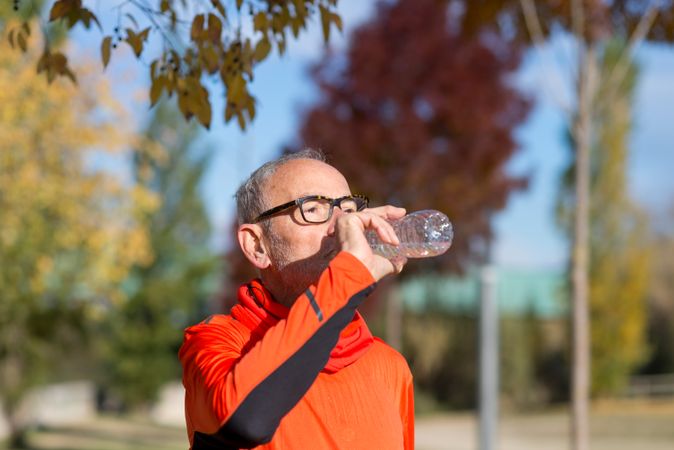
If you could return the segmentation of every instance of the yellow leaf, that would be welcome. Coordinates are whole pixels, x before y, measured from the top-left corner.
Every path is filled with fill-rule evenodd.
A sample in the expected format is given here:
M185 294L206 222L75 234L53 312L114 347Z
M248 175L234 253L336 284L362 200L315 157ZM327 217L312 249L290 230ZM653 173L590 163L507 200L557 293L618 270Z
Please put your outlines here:
M340 32L343 30L343 25L341 16L335 13L331 13L331 17L332 21Z
M9 40L10 45L14 50L14 35L15 29L11 29L9 32L8 38Z
M151 106L155 105L159 99L163 91L167 81L165 76L160 76L153 80L151 84L150 92L150 96Z
M212 42L219 42L221 37L222 29L222 22L218 17L211 13L209 13L208 18L208 33L210 38Z
M102 40L101 48L102 60L104 68L108 65L110 58L112 37L108 36Z
M227 16L225 8L219 0L212 0L212 3L221 15L224 20L227 20Z
M219 59L217 54L215 50L211 45L206 47L202 48L200 55L202 60L206 67L206 70L211 74L215 73L218 69L219 65Z
M244 79L241 75L237 75L239 76L234 77L232 81L228 86L227 97L228 101L238 103L242 96L245 90L246 83Z
M242 51L241 58L242 63L241 70L249 76L249 81L252 81L253 77L253 73L252 69L255 62L254 51L250 39L246 39L244 46Z
M136 34L132 29L127 29L127 36L126 41L132 48L137 58L141 55L143 48L143 42L142 38L140 34Z
M305 0L293 0L293 3L297 17L303 17L307 15L307 12L305 4Z
M75 84L77 83L76 77L75 76L73 72L67 67L65 67L62 73L66 76Z
M157 70L156 70L159 63L159 61L155 59L155 60L152 61L150 68L150 72L151 80L154 81L154 80L157 76Z
M267 14L263 12L258 12L254 17L253 21L254 25L254 30L257 31L262 31L260 32L266 33L268 27L268 23Z
M245 118L242 112L241 111L237 111L237 113L236 113L239 126L241 130L245 131L246 127L246 123Z
M184 117L188 120L193 116L193 114L189 106L189 97L187 91L178 92L177 100L178 106L180 110Z
M72 1L64 0L59 0L55 2L50 11L49 21L53 21L57 19L61 18L68 14L73 8L74 5Z
M17 42L20 48L23 52L26 52L27 48L27 43L23 33L19 32L18 34L17 32Z
M81 9L73 11L76 14L73 22L77 22L78 18L84 25L87 29L90 27L91 21L95 22L100 30L102 30L101 25L96 16L89 10L85 8L81 8Z
M202 125L209 130L210 126L212 112L210 103L207 100L206 102L202 102L199 106L196 111L197 118Z
M290 22L292 32L294 37L297 38L302 27L303 23L302 19L297 17L293 17Z
M49 59L49 65L59 74L63 73L67 66L67 57L63 53L59 52L54 52Z
M40 57L38 61L37 68L37 73L41 73L42 71L46 70L49 64L49 60L51 55L49 51L50 50L45 49Z
M271 29L274 33L279 34L283 33L285 28L286 24L280 15L274 15L272 16L271 25Z
M324 40L325 42L329 42L330 26L330 12L323 5L319 5L320 14Z
M234 108L229 104L228 104L225 109L224 120L225 118L225 123L228 123L231 119L234 113Z
M90 15L91 15L91 19L96 23L100 31L101 30L102 32L102 27L96 15L89 11Z
M271 45L268 39L265 37L259 41L256 45L254 53L254 59L259 62L265 59L268 55L271 49Z
M199 14L194 17L192 22L190 36L192 40L197 41L201 40L201 36L203 28L205 18L203 14Z
M255 101L253 97L249 97L247 105L246 105L248 113L249 119L251 121L254 119L256 114Z
M143 41L147 41L151 27L147 27L139 33L139 35L142 39Z

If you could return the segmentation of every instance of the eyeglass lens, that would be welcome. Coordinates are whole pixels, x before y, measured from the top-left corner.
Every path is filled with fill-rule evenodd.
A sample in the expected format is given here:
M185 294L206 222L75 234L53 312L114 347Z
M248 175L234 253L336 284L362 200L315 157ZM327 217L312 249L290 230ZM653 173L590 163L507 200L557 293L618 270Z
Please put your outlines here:
M301 203L302 214L305 220L309 222L326 222L330 216L332 201L328 199L324 199L308 199ZM355 199L349 198L343 198L340 203L339 206L342 211L347 213L356 212L358 209L358 203Z

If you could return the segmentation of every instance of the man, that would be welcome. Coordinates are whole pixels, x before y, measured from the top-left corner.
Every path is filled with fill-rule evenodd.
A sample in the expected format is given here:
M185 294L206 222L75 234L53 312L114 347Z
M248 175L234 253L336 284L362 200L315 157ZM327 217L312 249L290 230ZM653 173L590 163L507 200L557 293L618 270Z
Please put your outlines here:
M387 220L402 217L406 210L390 206L368 209L366 197L352 195L344 176L326 162L320 152L306 150L263 165L237 190L238 242L246 258L258 269L261 277L239 288L238 301L229 315L216 315L186 330L180 357L183 367L187 429L192 450L253 448L264 449L368 449L412 449L414 445L413 393L411 373L403 357L380 340L373 337L356 309L383 276L400 272L407 261L403 258L391 261L372 253L364 235L366 229L375 230L383 241L395 245L400 243Z

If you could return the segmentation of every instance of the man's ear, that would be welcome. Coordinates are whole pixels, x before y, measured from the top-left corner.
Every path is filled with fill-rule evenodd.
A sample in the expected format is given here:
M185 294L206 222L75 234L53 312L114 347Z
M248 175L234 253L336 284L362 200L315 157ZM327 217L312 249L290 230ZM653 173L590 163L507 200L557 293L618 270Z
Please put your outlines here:
M239 244L245 256L253 265L259 269L266 269L272 263L269 257L262 238L262 230L260 226L256 224L243 224L239 226L237 234Z

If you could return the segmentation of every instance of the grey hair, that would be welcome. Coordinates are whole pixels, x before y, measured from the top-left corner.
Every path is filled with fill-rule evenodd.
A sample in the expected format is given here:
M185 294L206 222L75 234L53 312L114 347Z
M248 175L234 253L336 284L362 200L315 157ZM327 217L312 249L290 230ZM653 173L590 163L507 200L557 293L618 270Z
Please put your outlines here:
M300 159L311 159L326 162L326 156L322 151L309 148L297 152L284 154L278 158L264 164L252 173L249 178L242 183L236 192L237 216L239 225L246 223L252 223L256 217L271 206L267 206L265 196L263 192L264 185L268 178L275 173L278 168L290 161Z

